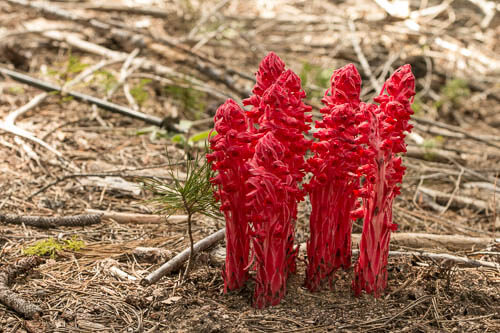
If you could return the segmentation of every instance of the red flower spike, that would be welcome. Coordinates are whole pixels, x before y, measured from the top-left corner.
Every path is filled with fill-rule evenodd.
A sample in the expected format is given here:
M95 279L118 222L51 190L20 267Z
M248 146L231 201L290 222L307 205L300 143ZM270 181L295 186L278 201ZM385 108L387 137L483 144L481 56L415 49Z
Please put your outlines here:
M288 263L289 256L296 255L289 251L288 236L292 234L293 226L288 208L295 203L296 199L293 192L279 190L290 185L291 178L287 176L288 172L286 164L282 166L283 169L277 170L274 166L274 162L285 159L286 147L276 138L272 132L268 132L256 144L254 157L250 162L250 170L251 176L248 180L249 192L247 196L247 205L252 223L252 245L256 271L256 283L254 291L254 306L260 308L278 304L285 294L287 277L290 273Z
M322 101L326 106L340 105L346 103L350 104L354 106L358 106L360 102L361 82L361 78L356 68L353 64L349 64L335 71L334 72L330 80L331 86L325 93L325 95ZM328 111L325 107L324 111Z
M355 269L355 278L352 285L356 295L360 294L363 290L377 297L385 290L387 282L387 267L390 237L390 233L398 228L392 221L392 204L394 199L400 192L398 185L402 180L405 169L400 158L395 155L406 151L404 140L405 136L404 132L412 130L408 122L413 112L410 106L411 100L415 93L414 89L415 81L409 64L401 67L387 80L381 93L375 100L381 106L370 105L362 103L361 110L369 126L363 126L359 142L367 143L367 152L365 152L363 165L357 170L365 175L365 181L362 187L364 216L363 230L359 248L360 256Z
M305 92L301 89L300 78L291 70L284 70L284 63L272 52L261 63L257 77L257 83L254 89L255 95L244 101L244 104L252 105L253 109L247 113L250 119L251 131L262 136L255 147L255 153L250 165L251 176L248 182L248 200L249 218L251 222L252 247L257 273L254 294L254 306L260 308L279 303L285 293L288 276L296 271L296 258L299 247L294 247L295 231L295 222L298 202L303 199L304 193L299 187L307 169L304 156L310 145L309 141L303 137L310 127L307 123L311 121L311 108L303 103ZM258 128L253 127L254 122L258 122Z
M229 99L217 109L214 121L217 134L210 141L210 147L213 153L207 155L207 161L213 161L212 167L219 173L211 181L218 189L214 196L221 201L221 210L225 214L226 226L226 259L223 271L224 283L224 292L241 288L249 277L248 273L250 242L248 218L245 207L246 201L246 180L250 177L247 162L252 157L250 144L251 136L247 131L247 121L244 111L233 100Z
M249 126L251 131L255 131L254 124L259 123L264 111L260 107L261 99L266 90L273 84L274 84L283 72L285 68L285 64L274 52L270 52L260 63L258 72L256 74L256 83L252 91L254 95L244 100L243 101L243 105L250 105L254 107L246 113L249 119Z
M351 264L351 240L352 218L361 214L359 210L353 211L358 207L359 179L357 173L363 151L356 142L359 131L359 127L364 118L358 115L360 100L361 78L355 67L351 64L333 72L331 80L331 86L327 91L322 101L326 106L320 110L323 115L323 120L316 123L316 127L321 129L313 135L320 141L313 143L311 149L316 155L308 160L309 169L313 173L313 177L307 187L309 193L312 209L310 220L310 238L307 243L308 262L305 285L309 290L314 291L318 290L323 282L332 281L334 272L341 267L345 269L349 268Z

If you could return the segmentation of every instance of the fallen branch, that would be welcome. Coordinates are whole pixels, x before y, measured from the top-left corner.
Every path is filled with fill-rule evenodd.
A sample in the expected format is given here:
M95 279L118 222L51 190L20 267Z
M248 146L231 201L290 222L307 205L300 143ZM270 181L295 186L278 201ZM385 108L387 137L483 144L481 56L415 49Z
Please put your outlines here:
M190 47L183 44L170 36L166 35L160 38L150 34L144 34L128 25L115 22L105 21L94 18L90 19L53 5L25 0L6 0L11 4L32 8L40 12L49 16L55 16L61 19L75 22L79 24L99 30L100 32L104 31L120 39L124 38L134 43L135 47L142 48L147 47L158 54L158 46L166 46L177 50L197 59L214 65L222 69L231 75L233 74L250 81L254 82L254 77L229 67L216 59L193 51ZM148 10L145 14L156 16L153 11ZM222 72L219 76L225 76ZM162 12L155 11L157 14Z
M500 239L488 238L478 238L455 235L441 235L429 234L407 233L395 233L391 235L391 243L411 247L423 247L428 248L436 246L447 248L460 249L470 248L478 246L486 246L492 243L500 243ZM470 259L465 257L461 257L449 254L413 251L389 251L389 256L414 256L424 258L442 260L448 260L459 264L463 264L470 267L484 267L500 269L500 264L481 260ZM224 264L226 252L218 248L211 252L210 257L212 261L220 266ZM354 234L352 238L353 247L359 244L361 234ZM306 243L302 243L299 248L303 253L306 251ZM359 250L355 249L352 252L353 255L359 255Z
M197 89L201 86L206 93L218 99L237 98L233 95L228 93L221 92L208 86L203 82L193 77L178 72L169 67L157 63L143 57L137 57L132 60L132 65L142 69L146 71L150 71L158 75L175 78L181 82L188 83L192 89ZM61 42L65 42L72 47L88 53L93 54L112 59L127 57L127 53L112 50L104 47L81 39L73 35L64 34L57 31L50 31L42 34L44 37Z
M440 162L449 163L450 159L453 159L463 164L464 160L457 152L442 149L430 148L414 146L407 146L407 151L406 155L413 158L430 161L436 162Z
M141 120L147 123L162 127L163 121L161 118L154 116L145 114L141 112L132 110L132 109L119 105L85 94L73 91L65 91L66 95L74 97L75 99L95 105L103 109ZM30 76L6 69L0 67L0 73L9 76L15 80L38 88L50 92L55 91L62 92L62 87L34 78Z
M159 279L168 274L179 269L183 264L190 256L191 252L190 247L186 249L164 264L145 278L141 280L140 285L145 286L150 285L158 281ZM225 233L225 229L221 229L216 232L201 240L194 244L194 251L193 255L205 250L211 247L220 241L224 239Z
M500 244L500 238L497 239L488 237L471 237L459 235L448 235L419 233L400 233L396 232L391 234L391 244L414 248L444 248L450 250L462 250L480 247L485 247L496 242ZM361 234L353 234L353 246L358 246L361 237Z
M41 308L27 301L15 292L11 291L9 287L17 276L26 273L35 267L39 266L44 261L39 257L33 256L20 259L20 260L15 263L9 265L0 272L0 302L29 319L39 315L42 311Z
M500 264L492 262L481 260L470 259L465 257L461 257L453 255L441 253L420 252L414 251L409 252L397 251L389 251L389 256L412 256L431 259L444 260L450 261L458 264L462 264L471 267L485 267L492 268L500 270ZM352 252L358 254L360 252L357 250Z
M491 140L486 139L480 135L475 134L456 126L450 125L440 122L434 120L430 120L418 117L412 116L412 120L418 123L426 125L439 127L453 132L462 134L466 137L476 141L484 143L490 146L495 147L500 149L500 145L496 143Z
M462 208L467 206L472 207L480 211L487 211L492 208L500 212L500 204L497 204L497 207L489 207L488 203L482 200L467 197L448 194L440 191L424 187L419 187L418 191L433 198L436 201L441 204L446 204L452 197L453 201L449 203L451 207Z
M106 211L91 209L87 209L86 212L93 214L99 214L103 220L104 219L112 220L120 224L156 224L169 222L174 223L183 222L187 220L187 215L158 215L144 214L130 213L118 212Z
M21 216L10 214L5 214L7 215L0 214L0 222L8 224L26 225L46 229L51 228L55 228L63 226L72 227L93 225L101 222L101 214L91 214L68 216L56 217L34 216Z
M15 135L34 142L40 145L60 157L62 157L62 154L43 140L45 139L40 139L31 132L25 130L17 126L15 122L18 117L39 105L49 96L49 93L45 92L34 97L26 104L12 112L5 117L4 121L0 121L0 129L1 129ZM66 90L82 81L87 77L91 75L103 67L110 65L118 61L122 61L124 59L113 59L111 60L104 60L84 70L72 80L67 82L61 89L61 93L64 95Z

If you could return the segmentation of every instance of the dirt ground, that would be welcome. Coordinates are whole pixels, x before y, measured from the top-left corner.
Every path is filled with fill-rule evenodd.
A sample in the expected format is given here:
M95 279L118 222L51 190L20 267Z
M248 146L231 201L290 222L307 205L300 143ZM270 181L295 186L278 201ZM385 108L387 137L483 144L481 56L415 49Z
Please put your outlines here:
M363 76L363 100L370 100L394 68L409 62L418 81L415 103L414 136L408 136L407 170L401 194L394 203L394 218L400 232L490 238L487 242L457 249L446 243L416 249L394 241L390 251L429 251L500 264L500 243L493 240L500 232L500 57L500 9L494 1L409 1L409 12L391 13L370 0L356 1L197 1L193 0L153 1L42 1L42 8L21 0L0 1L0 66L61 86L103 61L90 75L68 88L136 110L156 118L145 121L95 107L61 92L38 97L43 91L0 74L0 216L64 216L89 213L88 209L155 215L157 207L148 202L152 195L138 185L138 177L156 177L169 182L168 159L181 159L185 154L181 141L211 128L215 110L228 96L240 101L250 94L259 61L270 51L276 52L301 78L316 116L332 71L352 61ZM224 294L220 263L211 251L199 254L189 279L179 284L179 271L148 287L140 286L139 281L189 245L185 220L144 224L103 219L102 223L83 227L36 228L28 225L0 223L0 272L24 256L24 251L39 241L51 239L84 241L81 250L61 249L29 272L16 277L7 287L42 310L31 319L0 303L0 332L396 332L500 332L500 269L477 267L416 255L390 256L388 290L379 300L367 295L354 298L350 287L352 272L340 272L332 290L311 293L303 287L306 259L303 250L299 256L297 274L291 277L286 297L280 305L259 311L251 307L252 281L241 291ZM195 215L193 232L197 241L224 227L223 222ZM309 204L302 202L297 227L297 243L306 242ZM164 248L161 256L142 258L133 254L136 247ZM134 281L113 276L111 267L116 267L134 277ZM43 142L12 133L16 127L32 134ZM38 98L33 108L24 113L19 109ZM165 120L167 130L154 126L155 119ZM17 110L21 114L10 124L7 117ZM492 4L487 11L473 3ZM360 233L362 226L355 223L353 233ZM187 134L178 134L179 127L189 129Z

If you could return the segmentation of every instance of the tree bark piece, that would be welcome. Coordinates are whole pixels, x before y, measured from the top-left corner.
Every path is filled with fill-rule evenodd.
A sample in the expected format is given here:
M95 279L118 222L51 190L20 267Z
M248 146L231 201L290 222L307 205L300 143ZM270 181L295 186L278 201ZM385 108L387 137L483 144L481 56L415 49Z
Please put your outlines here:
M162 277L174 271L178 270L189 257L191 252L190 248L186 249L164 264L141 281L141 285L145 286L150 285L158 281ZM219 230L194 244L194 251L193 255L199 252L207 249L214 245L218 242L224 239L225 233L225 228Z
M9 286L18 275L25 273L44 262L40 257L33 256L20 259L20 260L13 264L9 265L0 272L0 302L29 319L33 318L43 310L36 305L29 302L24 299L19 295L9 289Z
M443 248L451 250L461 250L486 247L487 245L500 242L500 238L480 237L471 237L459 235L443 235L437 234L415 233L396 233L391 233L391 244L414 248ZM359 242L360 236L359 234L354 236L353 242Z
M72 227L93 225L101 222L101 214L89 214L69 216L56 217L34 216L21 216L10 214L0 214L0 222L8 224L15 224L20 225L22 224L46 229L50 228L54 228L64 226Z
M102 219L109 219L121 224L156 224L170 222L176 223L181 222L187 221L187 215L161 215L143 214L120 212L106 211L91 209L87 209L86 212L92 214L100 214Z

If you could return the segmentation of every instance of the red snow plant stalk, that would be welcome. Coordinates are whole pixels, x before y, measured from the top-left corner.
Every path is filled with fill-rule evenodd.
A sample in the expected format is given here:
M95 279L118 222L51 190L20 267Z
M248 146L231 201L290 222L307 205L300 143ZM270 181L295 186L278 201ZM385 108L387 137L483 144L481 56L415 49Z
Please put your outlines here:
M355 271L355 278L353 282L353 289L358 296L363 289L377 298L387 285L387 262L389 249L390 233L398 228L392 221L392 206L394 198L401 193L397 184L401 183L405 169L402 165L402 159L396 155L407 151L404 141L405 131L409 132L412 126L408 123L413 112L410 105L414 95L415 79L411 71L411 65L404 65L397 70L386 82L379 96L373 100L381 105L362 104L361 109L365 117L365 121L360 127L362 133L358 141L366 147L364 151L364 165L359 169L365 176L363 185L359 193L363 200L364 218L362 235L360 245L360 256Z
M241 288L248 278L249 252L250 245L249 232L249 226L245 207L246 181L249 175L247 162L253 154L251 147L251 136L247 130L247 121L244 111L233 100L229 99L216 110L215 121L215 129L217 133L210 141L210 147L214 152L207 155L207 161L213 162L212 167L219 172L216 177L212 179L212 183L217 186L216 197L221 203L221 209L224 213L226 222L226 261L223 269L224 287L225 292Z
M249 189L247 206L250 214L253 255L256 265L256 284L254 292L254 306L259 308L278 304L285 294L287 277L296 270L295 261L298 249L294 247L295 231L295 222L298 202L303 199L304 194L299 185L305 174L306 165L304 156L309 147L309 141L304 138L304 132L308 132L311 115L307 114L312 108L302 103L306 93L301 89L300 78L290 70L284 70L284 63L274 53L270 53L260 64L253 96L243 102L254 107L248 112L252 120L251 124L258 123L258 128L252 126L252 130L262 135L256 145L254 157L250 162L250 177L248 183Z
M358 203L355 191L359 188L359 179L357 172L360 162L360 149L357 141L360 118L359 114L361 78L354 65L350 64L332 73L331 88L327 90L322 101L326 106L320 110L323 115L323 121L316 121L316 128L320 128L313 136L319 140L312 144L312 151L316 154L307 161L313 176L309 184L305 186L309 193L312 209L310 220L310 238L307 244L308 265L306 271L306 287L312 291L316 291L325 280L329 279L331 284L334 271L341 267L345 269L349 268L351 264L351 240L352 218L351 213Z
M251 105L252 109L246 112L230 99L218 109L215 118L215 129L218 133L210 140L210 147L214 152L206 156L218 174L212 181L218 188L216 195L221 202L221 207L226 219L226 262L223 272L225 291L241 288L248 278L248 270L253 266L256 270L256 283L254 293L254 306L259 308L278 304L285 294L288 276L296 270L295 263L298 247L294 247L295 229L295 221L297 214L297 204L305 196L299 186L305 174L306 165L304 156L309 147L309 141L304 138L304 132L308 132L311 115L307 114L312 108L302 103L306 93L301 89L300 78L290 70L285 70L285 64L277 55L272 52L262 60L256 76L257 81L253 91L254 95L242 102L246 105ZM249 251L253 260L249 262Z

